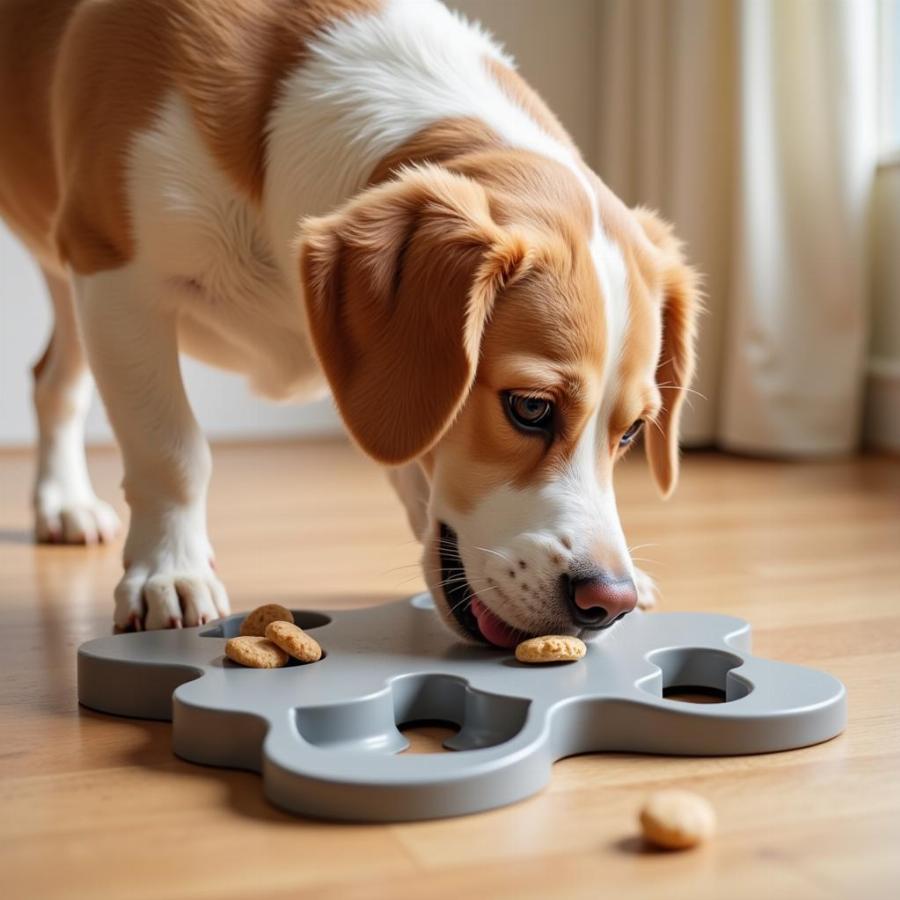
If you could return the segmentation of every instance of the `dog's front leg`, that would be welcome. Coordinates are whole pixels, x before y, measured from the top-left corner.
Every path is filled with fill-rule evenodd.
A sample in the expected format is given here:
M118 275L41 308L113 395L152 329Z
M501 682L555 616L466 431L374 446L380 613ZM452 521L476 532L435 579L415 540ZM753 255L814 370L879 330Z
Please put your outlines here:
M164 286L132 264L119 269L75 278L79 314L91 365L123 454L125 471L123 486L132 513L124 554L125 572L115 591L115 624L119 627L143 627L154 629L201 624L230 611L226 592L213 570L213 556L206 529L206 496L211 467L209 448L191 412L181 379L177 346L176 311L164 301Z

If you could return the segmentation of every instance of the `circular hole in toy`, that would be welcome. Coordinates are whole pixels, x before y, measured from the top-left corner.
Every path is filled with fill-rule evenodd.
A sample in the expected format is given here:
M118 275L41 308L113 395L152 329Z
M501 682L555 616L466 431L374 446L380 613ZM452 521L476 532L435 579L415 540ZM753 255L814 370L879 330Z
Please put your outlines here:
M495 746L515 737L523 727L530 701L517 697L494 694L473 688L464 680L457 677L439 674L417 675L395 677L391 684L394 718L397 727L401 732L406 724L425 721L436 721L453 732L444 734L442 746L449 750L460 751Z
M430 593L422 593L412 597L409 601L411 606L417 609L425 611L434 611L436 607L433 599Z
M711 648L680 647L658 650L648 655L648 661L659 668L657 672L641 681L638 685L645 691L673 702L704 703L727 703L740 699L750 693L752 686L747 680L735 671L743 664L742 658L730 652Z
M493 746L514 738L524 726L531 701L518 697L493 694L473 688L463 678L434 673L402 675L394 678L386 689L367 696L332 704L299 707L294 710L294 723L301 737L311 745L335 751L396 753L404 751L413 743L412 755L416 755L420 734L414 740L404 732L407 726L438 723L443 732L439 735L433 730L425 734L425 743L439 744L449 750L462 751Z
M292 610L295 624L299 627L306 631L325 626L332 621L331 617L325 614L313 611L299 610Z
M699 686L683 686L673 686L662 690L663 699L700 704L726 703L726 694L724 690Z
M444 744L458 734L460 730L460 726L448 720L434 719L416 720L398 725L398 730L410 744L401 753L414 754L430 754L450 751Z

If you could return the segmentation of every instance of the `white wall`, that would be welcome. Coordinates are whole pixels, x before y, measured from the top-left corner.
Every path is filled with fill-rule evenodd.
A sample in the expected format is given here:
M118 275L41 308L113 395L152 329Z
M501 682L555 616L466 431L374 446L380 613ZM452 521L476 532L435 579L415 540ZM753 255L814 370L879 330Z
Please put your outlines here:
M537 89L568 130L588 161L593 160L596 146L598 99L597 29L599 25L601 3L597 0L444 0L447 5L482 23L516 59L520 73Z
M596 95L594 72L594 41L597 7L594 0L457 0L450 4L493 30L518 60L522 72L546 98L590 158L594 150ZM0 223L0 445L32 444L35 434L30 402L31 387L30 366L40 356L50 331L49 309L40 275L23 249ZM209 437L251 439L285 435L336 432L340 424L328 401L306 407L272 405L251 395L241 378L184 360L185 382L197 416ZM105 442L112 438L100 404L96 402L90 413L87 433L89 442Z

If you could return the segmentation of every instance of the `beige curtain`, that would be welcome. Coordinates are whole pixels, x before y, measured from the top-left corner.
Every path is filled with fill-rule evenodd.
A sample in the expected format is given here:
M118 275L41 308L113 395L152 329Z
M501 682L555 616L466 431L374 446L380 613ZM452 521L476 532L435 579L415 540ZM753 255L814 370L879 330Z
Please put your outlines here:
M876 151L876 0L603 0L600 15L598 172L629 202L653 205L675 222L692 259L705 275L708 312L702 327L697 392L685 420L685 442L765 454L820 455L850 452L859 442L867 327L867 209Z

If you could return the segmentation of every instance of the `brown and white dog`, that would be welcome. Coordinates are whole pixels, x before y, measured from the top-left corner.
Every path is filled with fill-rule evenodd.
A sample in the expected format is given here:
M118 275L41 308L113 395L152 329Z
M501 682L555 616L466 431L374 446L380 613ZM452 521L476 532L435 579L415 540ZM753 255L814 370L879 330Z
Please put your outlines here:
M423 568L443 619L463 637L509 647L527 633L597 633L652 594L652 583L633 567L615 508L612 469L644 422L650 464L663 495L676 482L678 414L692 370L697 287L668 227L648 211L627 209L587 167L564 129L489 36L432 0L1 0L0 22L0 212L40 261L57 313L53 339L35 370L41 457L35 494L37 538L73 542L108 541L119 527L110 508L95 497L83 462L82 423L91 386L82 341L125 458L124 488L131 511L123 577L115 593L115 624L153 629L201 623L228 612L228 595L214 572L204 510L211 455L186 400L179 370L178 350L247 375L261 394L300 399L329 386L353 439L373 458L387 467L424 549Z

